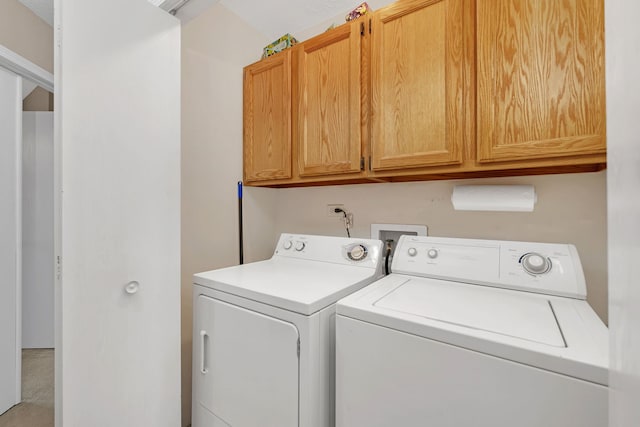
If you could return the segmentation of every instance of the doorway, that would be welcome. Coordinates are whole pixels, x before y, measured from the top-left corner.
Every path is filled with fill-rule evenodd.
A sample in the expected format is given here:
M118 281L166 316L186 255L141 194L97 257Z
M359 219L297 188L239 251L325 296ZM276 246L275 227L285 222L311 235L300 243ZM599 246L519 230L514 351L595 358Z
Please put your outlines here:
M0 420L0 426L54 426L54 288L55 282L53 232L54 219L53 200L54 193L53 174L53 115L52 111L26 112L22 110L52 110L48 91L53 89L53 76L5 48L0 46L0 163L0 192L3 202L0 208L0 253L2 277L0 284ZM44 100L44 105L34 93Z

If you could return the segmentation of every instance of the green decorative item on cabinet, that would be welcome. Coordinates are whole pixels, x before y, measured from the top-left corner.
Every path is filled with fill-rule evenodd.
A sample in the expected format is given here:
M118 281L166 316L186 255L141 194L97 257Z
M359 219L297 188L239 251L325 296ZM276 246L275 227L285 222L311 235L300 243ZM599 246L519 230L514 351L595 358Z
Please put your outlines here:
M263 54L262 58L265 58L289 48L293 46L299 42L292 35L287 33L275 41L268 45L263 49Z

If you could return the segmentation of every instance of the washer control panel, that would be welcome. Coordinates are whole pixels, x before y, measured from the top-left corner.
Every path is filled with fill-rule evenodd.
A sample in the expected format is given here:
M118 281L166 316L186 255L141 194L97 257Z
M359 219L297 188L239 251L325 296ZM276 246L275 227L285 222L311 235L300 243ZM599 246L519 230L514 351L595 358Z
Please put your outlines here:
M381 268L382 242L378 240L308 235L299 235L284 233L280 237L274 253L274 257L282 257L321 261L349 265L356 265L374 268Z
M586 286L580 260L575 246L567 244L558 244L506 241L428 237L422 236L401 236L392 265L392 272L483 285L508 288L546 294L586 299Z

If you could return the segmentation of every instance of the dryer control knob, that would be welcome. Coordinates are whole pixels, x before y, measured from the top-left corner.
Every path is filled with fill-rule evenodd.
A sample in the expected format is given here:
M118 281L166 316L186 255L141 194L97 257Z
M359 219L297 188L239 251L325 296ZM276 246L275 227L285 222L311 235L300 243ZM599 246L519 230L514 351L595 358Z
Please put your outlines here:
M538 275L547 273L551 268L551 263L549 259L540 254L536 253L528 253L522 256L521 261L524 270L531 274Z
M415 257L417 254L417 249L413 247L410 247L407 252L410 257Z
M283 243L283 248L286 250L290 250L293 245L291 240L288 240Z
M429 258L433 259L437 258L439 253L437 249L433 249L433 248L428 250L427 254Z
M355 245L348 250L347 254L348 258L354 261L360 261L366 258L366 257L368 253L367 249L364 245L360 244L356 245Z
M296 241L295 250L297 251L301 251L305 248L306 244L304 242L300 241L298 241L297 243Z

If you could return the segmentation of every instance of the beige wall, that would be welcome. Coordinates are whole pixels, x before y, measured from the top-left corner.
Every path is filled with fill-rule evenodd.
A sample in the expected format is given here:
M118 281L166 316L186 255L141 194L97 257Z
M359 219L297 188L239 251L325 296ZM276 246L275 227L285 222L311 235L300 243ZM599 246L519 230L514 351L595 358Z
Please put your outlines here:
M44 89L40 87L36 87L23 101L23 111L53 111L53 94Z
M370 223L427 224L429 235L437 236L570 243L576 245L582 261L588 287L588 301L603 320L607 321L607 244L606 221L606 172L599 173L446 181L297 188L278 190L276 233L287 232L345 235L342 220L326 216L326 204L344 204L346 209L354 214L353 236L370 237ZM539 200L533 213L454 211L450 200L454 184L534 184Z
M49 72L53 72L53 28L23 5L16 0L2 0L2 11L0 15L0 44L25 58ZM25 100L24 111L52 111L52 100L49 92L37 87Z
M46 70L53 73L53 28L41 19L30 10L16 0L2 0L2 11L0 14L0 44L13 51Z
M199 272L236 264L238 260L237 181L242 179L242 67L260 58L261 47L269 43L265 36L257 33L223 6L217 5L183 27L182 35L182 306L183 426L190 422L191 390L192 274ZM275 189L246 189L244 196L246 243L245 259L249 261L269 257L275 228Z

